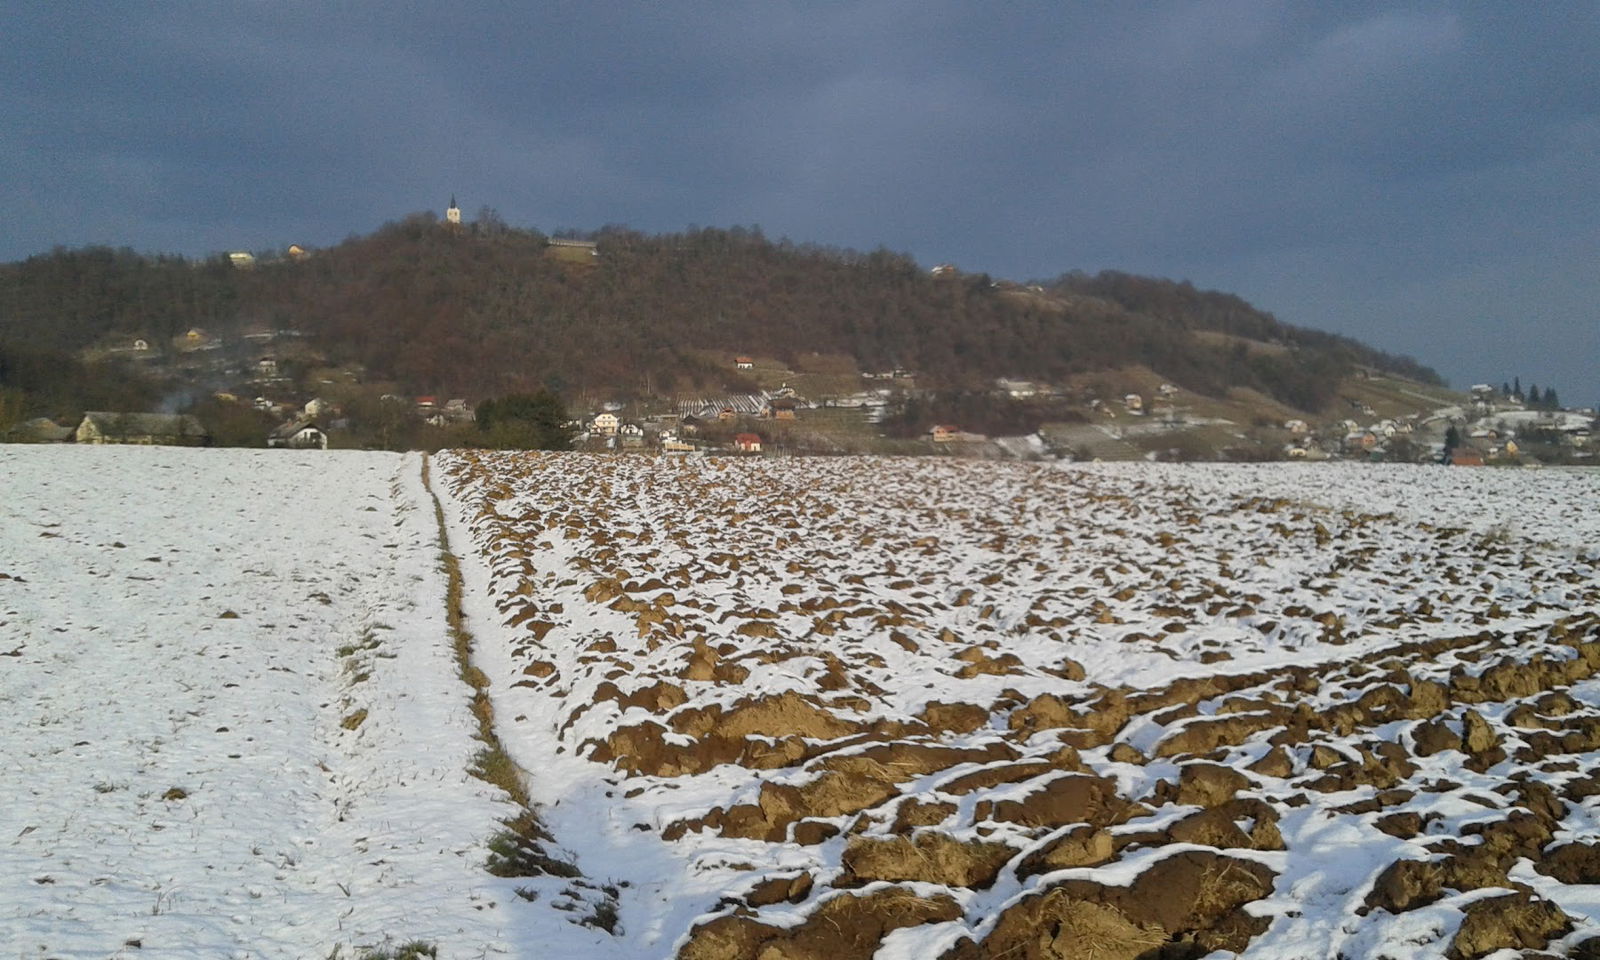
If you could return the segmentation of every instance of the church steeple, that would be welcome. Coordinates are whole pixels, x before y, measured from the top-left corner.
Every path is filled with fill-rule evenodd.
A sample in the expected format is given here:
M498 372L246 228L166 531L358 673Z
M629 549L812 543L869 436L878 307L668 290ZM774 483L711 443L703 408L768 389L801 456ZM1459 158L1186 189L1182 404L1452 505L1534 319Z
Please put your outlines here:
M446 222L452 225L459 225L461 222L461 213L457 205L455 196L452 195L449 206L446 211Z

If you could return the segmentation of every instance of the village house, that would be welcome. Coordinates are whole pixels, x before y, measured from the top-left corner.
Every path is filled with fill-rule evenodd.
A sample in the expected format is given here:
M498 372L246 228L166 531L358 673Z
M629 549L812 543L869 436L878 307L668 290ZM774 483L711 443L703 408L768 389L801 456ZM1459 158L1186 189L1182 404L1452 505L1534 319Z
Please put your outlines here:
M768 401L762 414L768 418L778 420L796 420L798 403L792 397L776 397Z
M1298 435L1302 435L1307 433L1309 429L1307 422L1302 419L1289 419L1284 422L1283 427L1292 434Z
M209 444L210 436L195 416L183 414L133 413L94 411L86 413L74 433L76 442L91 444L122 444L200 446Z
M1124 405L1127 410L1132 413L1142 413L1143 409L1143 403L1142 398L1139 394L1131 393L1124 397Z
M934 266L930 271L931 276L937 278L953 277L958 274L958 269L955 265L947 263L943 263Z
M1038 392L1038 388L1033 382L1025 380L1017 380L1006 378L999 378L996 382L997 390L1014 399L1025 399L1035 397Z
M16 424L3 435L6 442L32 443L55 443L71 441L74 436L74 427L62 426L49 418L39 417Z
M752 357L746 356L737 356L735 360L736 369L746 370L753 369L754 362Z
M749 453L759 453L762 449L762 441L759 435L752 433L740 433L735 436L734 441L736 447L740 452Z
M696 449L694 445L669 434L664 434L661 440L661 449L663 453L678 454L692 452Z
M595 435L605 437L612 437L617 435L619 428L619 420L614 413L604 412L594 417L590 425L590 432Z
M251 254L247 252L230 252L227 255L230 262L234 267L242 269L248 269L255 266L255 257Z
M415 406L418 413L425 416L430 415L437 409L438 403L436 396L420 396L415 399Z
M1345 438L1344 445L1347 450L1357 450L1368 453L1378 447L1379 441L1377 434L1370 430L1348 434Z
M1484 457L1480 451L1471 447L1457 447L1451 451L1449 463L1453 466L1476 466L1480 467L1485 465Z
M148 341L142 338L137 338L132 341L131 349L138 352L149 351L149 346Z
M274 358L268 357L261 357L256 363L255 368L258 376L264 378L273 378L277 376L279 371L277 362Z
M691 435L695 435L699 433L703 426L705 421L700 417L693 414L689 414L682 417L679 422L679 428L684 434Z
M624 448L638 448L643 446L645 441L644 430L642 426L636 423L629 422L620 424L617 430L619 441Z
M730 405L725 405L718 410L717 419L721 422L729 422L735 419L737 415L735 408Z
M328 436L314 421L306 419L297 419L281 425L269 434L267 444L270 448L311 449L327 450Z
M558 252L569 252L576 255L586 254L591 257L596 259L599 255L596 242L570 238L552 237L547 239L547 248L551 248Z
M929 436L932 442L937 443L947 443L953 440L959 431L959 427L952 425L935 425L929 429Z

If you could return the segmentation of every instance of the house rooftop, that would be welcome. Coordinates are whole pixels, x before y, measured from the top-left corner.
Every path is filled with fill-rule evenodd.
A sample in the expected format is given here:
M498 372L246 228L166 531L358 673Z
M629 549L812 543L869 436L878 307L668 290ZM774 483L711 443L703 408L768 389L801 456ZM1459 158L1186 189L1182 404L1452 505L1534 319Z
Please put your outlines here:
M16 425L8 432L11 437L42 442L61 442L70 439L74 433L74 427L60 425L48 418L41 417L28 420Z
M84 413L84 420L104 435L198 437L207 436L207 432L196 416L185 414L139 413L126 413L102 411L93 411Z
M309 428L321 430L319 425L313 418L299 418L280 425L269 434L269 439L280 439L285 440L290 438L304 429Z

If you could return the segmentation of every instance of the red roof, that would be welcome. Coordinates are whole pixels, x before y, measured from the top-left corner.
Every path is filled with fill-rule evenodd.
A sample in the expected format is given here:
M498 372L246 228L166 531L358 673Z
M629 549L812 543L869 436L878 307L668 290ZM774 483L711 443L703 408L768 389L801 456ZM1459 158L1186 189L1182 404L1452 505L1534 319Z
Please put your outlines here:
M736 359L736 363L753 363L753 358L746 356L737 356Z
M742 446L744 445L757 444L761 444L761 439L759 435L751 433L742 433L735 436L735 443Z
M419 405L425 405L432 406L437 404L437 400L436 397L430 396L420 396L416 398L416 403Z

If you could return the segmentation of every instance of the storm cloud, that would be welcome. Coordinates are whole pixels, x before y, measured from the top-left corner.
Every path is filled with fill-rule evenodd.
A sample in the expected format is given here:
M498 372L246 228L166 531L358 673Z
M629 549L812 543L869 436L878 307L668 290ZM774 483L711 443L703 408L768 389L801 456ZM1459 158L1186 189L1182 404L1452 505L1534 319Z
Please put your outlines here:
M969 4L940 2L624 4L540 3L13 5L5 17L8 53L0 63L0 162L9 202L0 259L93 242L184 254L329 243L456 196L470 218L482 206L540 230L619 223L647 231L758 223L769 236L868 249L880 246L1020 280L1104 267L1168 276L1238 293L1289 322L1344 332L1435 365L1456 384L1513 377L1555 386L1567 402L1600 400L1600 207L1593 198L1600 175L1600 4L1344 3Z

